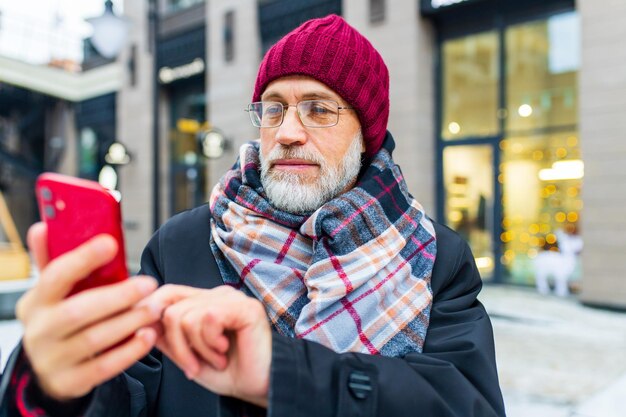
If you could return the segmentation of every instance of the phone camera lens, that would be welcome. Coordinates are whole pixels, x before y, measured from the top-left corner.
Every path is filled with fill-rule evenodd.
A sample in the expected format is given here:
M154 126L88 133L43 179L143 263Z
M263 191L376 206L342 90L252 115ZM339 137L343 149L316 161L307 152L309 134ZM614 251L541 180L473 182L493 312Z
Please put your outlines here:
M50 189L46 187L42 187L41 190L41 195L44 201L50 201L52 198L52 194Z
M45 216L49 219L53 219L55 216L56 212L53 206L51 205L46 205L44 206L44 210Z

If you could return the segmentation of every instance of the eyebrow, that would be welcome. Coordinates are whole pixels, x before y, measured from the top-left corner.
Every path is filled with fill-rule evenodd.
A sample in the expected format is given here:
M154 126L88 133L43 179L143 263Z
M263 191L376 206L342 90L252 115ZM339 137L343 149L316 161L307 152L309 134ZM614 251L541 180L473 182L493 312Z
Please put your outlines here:
M341 103L343 100L328 93L321 91L313 91L302 95L299 100L309 100L313 99L332 100L336 101ZM280 100L284 100L283 96L277 92L271 92L267 95L263 94L261 99L267 101L271 99Z

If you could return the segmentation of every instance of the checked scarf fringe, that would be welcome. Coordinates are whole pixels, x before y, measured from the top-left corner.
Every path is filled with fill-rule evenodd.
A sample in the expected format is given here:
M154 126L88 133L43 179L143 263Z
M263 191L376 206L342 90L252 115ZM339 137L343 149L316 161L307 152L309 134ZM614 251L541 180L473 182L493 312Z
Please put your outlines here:
M240 289L262 301L274 328L284 335L316 341L338 352L360 352L400 358L410 352L421 352L429 322L432 299L430 280L436 254L436 239L433 225L418 202L409 194L399 167L392 161L393 139L389 133L382 147L365 171L354 188L328 202L310 215L297 215L277 210L268 203L260 181L259 142L255 141L242 146L238 162L220 181L211 193L211 247L225 283Z

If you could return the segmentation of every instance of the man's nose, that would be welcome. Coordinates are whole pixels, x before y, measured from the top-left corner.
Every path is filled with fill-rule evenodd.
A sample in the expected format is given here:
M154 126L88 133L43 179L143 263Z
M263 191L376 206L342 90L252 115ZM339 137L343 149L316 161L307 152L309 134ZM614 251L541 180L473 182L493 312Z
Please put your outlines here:
M297 112L297 108L290 106L285 112L283 122L278 128L275 137L276 141L286 146L297 144L301 145L307 142L307 132L301 121Z

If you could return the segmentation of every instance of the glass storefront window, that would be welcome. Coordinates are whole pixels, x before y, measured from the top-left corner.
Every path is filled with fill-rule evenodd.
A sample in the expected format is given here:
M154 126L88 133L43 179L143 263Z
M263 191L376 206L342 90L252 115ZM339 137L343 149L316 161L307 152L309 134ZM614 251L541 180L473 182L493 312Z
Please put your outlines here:
M171 107L172 125L170 131L170 146L171 158L170 162L172 194L171 198L172 214L197 206L207 201L207 179L206 164L200 153L197 136L200 131L207 129L208 124L205 120L205 96L203 91L204 83L191 80L187 84L183 83L179 85L171 96Z
M456 139L465 137L488 136L496 134L498 130L497 112L498 108L498 82L499 78L498 59L498 34L494 31L446 41L442 46L443 68L443 108L441 134L442 139Z
M571 127L577 125L578 115L577 73L580 61L578 15L574 12L554 16L548 19L513 26L506 30L506 77L507 117L506 129L510 132L515 132L554 127Z
M493 154L491 146L448 146L444 152L444 181L446 193L445 210L446 224L458 232L470 245L483 279L488 279L492 276L494 267L491 232L493 225L491 213L493 212Z
M578 226L582 208L581 190L584 167L578 142L578 101L577 76L580 65L580 24L577 12L566 12L544 19L506 26L501 29L444 41L441 46L442 64L441 140L443 144L444 205L442 212L446 223L461 234L470 244L483 277L489 277L494 269L498 274L497 279L527 285L534 285L533 259L544 250L557 250L560 232L572 235L578 234ZM503 39L504 56L500 56L499 39ZM502 195L495 196L493 189L502 189ZM494 159L499 161L499 167L494 165ZM494 260L494 250L500 258ZM505 71L500 74L500 63Z
M80 131L79 154L79 176L83 178L92 179L96 179L100 168L98 158L98 139L94 130L90 128L84 128Z
M533 259L543 250L556 250L558 246L557 235L559 230L569 234L577 234L579 221L583 204L581 197L582 178L584 173L580 152L579 142L576 132L543 135L511 137L501 142L502 158L500 179L503 183L503 204L502 233L500 237L503 247L502 263L504 267L507 281L515 283L532 284L534 280ZM575 274L580 274L579 267Z
M200 3L204 3L206 1L204 0L167 0L167 7L168 11L176 11L184 9Z
M505 140L500 143L502 162L499 178L503 185L503 214L501 239L505 280L516 283L534 284L533 259L543 250L558 250L557 231L573 234L578 233L578 224L582 202L580 195L582 183L583 167L578 140L578 110L577 77L579 65L579 28L578 15L574 12L557 15L546 19L512 26L506 30L506 107L507 111Z
M194 120L198 126L198 130L193 132L178 128L172 130L170 134L173 144L174 158L172 161L172 167L174 201L173 214L199 205L206 200L205 193L206 177L204 165L198 152L196 137L200 125ZM187 124L191 121L184 119L179 119L177 126L183 124Z

